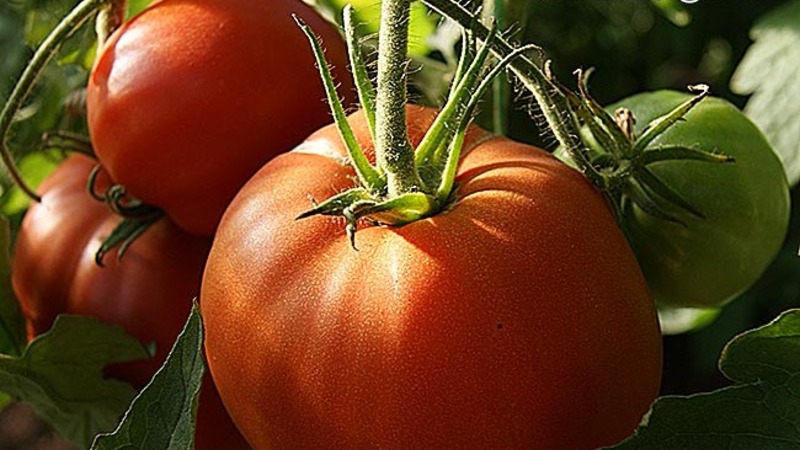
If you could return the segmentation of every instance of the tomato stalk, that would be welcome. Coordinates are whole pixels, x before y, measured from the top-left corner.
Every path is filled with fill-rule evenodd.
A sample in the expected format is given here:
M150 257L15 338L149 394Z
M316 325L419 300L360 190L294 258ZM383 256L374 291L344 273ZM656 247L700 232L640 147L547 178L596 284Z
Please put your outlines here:
M507 80L498 77L493 82L491 90L491 124L493 132L503 136L508 135L508 117L510 93L509 84ZM483 5L483 12L484 20L494 21L497 28L501 30L506 28L507 20L507 6L505 0L484 0ZM526 6L529 2L522 2Z
M383 1L379 42L379 54L377 87L373 88L361 56L352 7L344 8L344 21L353 73L374 143L376 164L371 164L358 144L347 121L319 40L299 18L294 18L307 36L312 47L336 124L359 182L359 186L333 196L300 215L299 219L319 214L341 216L347 220L346 231L353 245L358 221L363 218L379 224L398 226L436 214L447 206L455 186L455 175L466 133L478 101L491 85L492 81L510 61L534 47L527 46L511 51L485 74L490 48L485 44L473 55L472 48L476 46L475 40L467 33L456 79L451 87L447 102L415 151L409 140L405 115L408 30L410 0ZM490 42L495 34L491 31L487 37Z
M690 148L667 148L650 145L656 138L682 119L688 111L708 95L708 87L702 86L689 88L700 92L696 96L651 123L640 136L633 136L633 118L629 111L615 111L616 121L588 94L586 74L578 70L578 94L573 93L555 80L549 72L549 61L546 62L544 71L528 58L520 57L509 62L510 68L536 99L549 126L570 161L578 168L609 198L619 218L625 205L630 200L648 214L683 225L683 220L669 210L674 208L701 218L705 216L658 178L647 166L657 161L696 160L715 163L732 163L734 158ZM500 37L490 39L491 31L477 21L474 14L452 0L423 0L432 8L470 31L497 55L504 57L514 50L512 45Z
M379 31L377 89L375 119L375 149L377 166L387 174L388 192L389 196L397 196L410 192L421 191L422 183L417 173L414 158L414 154L408 137L405 110L407 99L406 79L408 40L408 25L410 14L410 0L382 1L381 24Z

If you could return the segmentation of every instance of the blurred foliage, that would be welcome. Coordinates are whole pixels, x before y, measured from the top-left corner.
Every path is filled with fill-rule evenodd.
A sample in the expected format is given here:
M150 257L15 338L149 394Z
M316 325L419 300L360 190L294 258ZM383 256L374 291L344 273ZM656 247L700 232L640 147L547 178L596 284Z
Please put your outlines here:
M800 179L800 92L800 19L800 0L792 0L760 18L750 33L755 42L748 50L733 76L731 86L734 91L741 94L753 94L747 104L745 111L763 131L785 165L790 184L796 184Z

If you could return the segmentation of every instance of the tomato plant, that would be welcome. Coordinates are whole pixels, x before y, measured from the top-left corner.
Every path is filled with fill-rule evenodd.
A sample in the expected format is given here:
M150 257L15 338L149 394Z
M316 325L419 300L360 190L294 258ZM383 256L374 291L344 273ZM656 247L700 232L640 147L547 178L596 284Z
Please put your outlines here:
M206 347L211 371L233 419L255 448L524 448L593 448L620 440L632 431L658 391L661 367L660 338L653 307L637 263L602 196L582 176L540 150L475 131L468 135L453 201L445 212L399 227L371 226L358 231L356 252L341 229L342 221L318 216L295 222L296 215L310 207L308 197L325 198L352 185L353 170L338 161L346 153L333 125L313 134L303 145L267 164L243 187L224 216L210 254L203 282L200 305L207 325ZM412 141L418 142L435 115L431 110L410 106L408 116ZM356 137L367 149L371 146L365 117L358 112L349 119Z
M59 313L88 315L118 325L144 342L155 344L155 356L150 359L109 367L108 374L142 388L164 360L189 313L192 299L197 295L202 271L209 246L208 240L184 234L168 220L160 220L128 250L122 262L108 257L106 268L95 264L95 254L102 241L119 220L100 203L91 198L85 188L87 178L95 162L85 156L75 154L62 163L41 185L42 202L31 207L22 222L17 239L12 264L12 283L27 321L28 332L30 339L48 330ZM197 443L199 449L247 448L231 423L209 377L201 394Z
M295 25L290 14L297 14L313 25L325 39L328 57L338 69L345 69L347 59L341 39L335 29L299 0L232 0L223 2L160 0L121 26L101 49L89 79L87 91L88 123L95 154L117 183L124 185L133 196L164 210L178 226L194 234L211 236L223 211L240 186L268 159L292 148L316 128L331 121L303 33ZM352 95L349 83L341 88L343 95Z
M653 173L704 216L699 217L688 214L681 215L681 223L666 220L648 213L631 202L623 212L623 223L655 300L669 306L713 307L723 305L749 288L762 274L782 246L789 222L789 191L784 169L772 149L756 126L732 105L718 98L706 98L687 113L683 120L670 128L651 142L649 148L689 148L727 155L736 161L732 164L713 164L690 160L672 160L650 165ZM629 108L637 119L636 131L640 133L653 120L665 114L688 99L689 95L672 91L661 91L636 95L612 105L610 109Z

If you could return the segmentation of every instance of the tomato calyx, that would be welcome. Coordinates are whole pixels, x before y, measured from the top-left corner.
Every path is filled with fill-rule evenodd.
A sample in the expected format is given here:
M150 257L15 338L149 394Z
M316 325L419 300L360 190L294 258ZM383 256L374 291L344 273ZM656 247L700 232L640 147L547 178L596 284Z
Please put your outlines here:
M683 160L693 160L714 163L734 163L734 158L721 153L713 153L697 148L659 145L655 139L676 124L684 120L690 110L708 96L709 90L707 85L696 85L688 87L695 95L666 114L651 121L641 133L636 135L633 130L636 119L631 111L621 108L609 114L589 95L587 85L589 73L577 70L578 90L577 94L559 85L560 90L567 99L571 110L582 126L580 137L586 151L569 153L568 157L585 173L592 173L590 177L610 200L618 216L622 217L622 210L632 203L648 214L679 225L687 226L682 216L687 214L702 219L706 218L704 213L685 200L678 192L659 179L649 167L656 163Z
M98 266L104 266L103 260L106 254L116 248L116 259L121 259L132 243L142 235L151 226L163 217L163 211L129 195L124 186L117 184L110 185L101 193L97 193L97 184L102 168L98 163L92 170L89 175L86 188L88 193L94 200L104 203L111 211L122 219L113 230L109 236L105 238L95 254L95 261Z
M691 206L649 170L649 164L662 161L695 160L717 163L731 163L733 158L688 147L670 148L651 145L656 138L677 122L708 94L704 86L694 98L652 123L640 136L633 136L633 119L628 112L620 111L613 117L588 95L585 75L579 71L579 89L577 94L557 82L549 71L549 60L542 69L531 58L521 57L509 62L510 69L535 98L547 123L570 163L578 167L590 181L606 194L619 219L627 204L634 203L647 213L684 226L683 214L703 217L702 212ZM468 29L488 46L496 56L502 57L514 51L514 45L501 37L488 41L489 30L480 23L475 14L455 0L423 0L429 7L459 24L464 29Z
M493 81L512 60L538 47L530 45L521 47L488 65L490 46L497 36L494 26L482 46L469 31L463 31L462 51L457 71L446 102L417 147L413 148L408 138L405 114L406 95L405 78L409 1L383 3L381 28L387 35L380 38L377 88L373 85L360 52L359 39L352 6L346 6L343 11L345 32L352 72L360 101L375 147L376 164L372 164L354 137L338 95L319 40L310 28L296 16L295 21L307 36L312 47L338 131L347 150L349 162L356 172L358 186L333 196L299 215L297 219L320 215L342 216L347 220L346 231L353 247L358 224L361 219L379 225L399 226L434 215L444 210L450 202L455 188L455 175L467 131L478 103Z

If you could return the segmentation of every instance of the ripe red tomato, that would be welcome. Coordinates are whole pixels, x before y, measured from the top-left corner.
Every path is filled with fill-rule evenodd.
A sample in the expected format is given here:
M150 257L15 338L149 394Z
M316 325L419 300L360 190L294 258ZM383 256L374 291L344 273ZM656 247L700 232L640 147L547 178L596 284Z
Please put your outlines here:
M166 219L160 220L131 246L120 263L112 256L106 257L106 268L95 265L94 255L103 239L119 220L100 203L91 199L85 188L87 176L95 163L86 156L74 155L59 166L41 186L42 202L32 206L23 220L17 239L12 264L12 283L26 318L30 338L48 330L58 314L66 313L86 315L119 325L143 342L156 344L156 356L151 359L116 365L109 368L109 375L129 382L139 389L146 384L164 360L188 316L192 300L197 295L203 267L209 247L208 240L184 234ZM227 415L210 378L204 381L198 413L197 449L248 449Z
M309 196L322 200L352 185L353 172L340 161L345 152L335 128L329 126L312 135L304 144L266 164L240 191L222 219L206 266L201 293L201 308L207 325L206 348L212 375L235 423L256 449L358 449L486 448L589 449L618 442L633 430L658 392L661 370L661 342L654 308L638 265L602 196L581 175L541 150L474 131L459 170L454 202L446 212L399 227L363 226L356 236L357 252L345 236L343 220L320 216L298 221L294 218L311 207ZM432 120L432 110L409 107L411 139L417 141ZM368 133L362 113L350 117L361 144L368 145Z
M179 227L194 234L211 236L226 206L244 182L269 159L292 148L321 125L332 122L308 42L290 15L297 12L324 40L327 58L339 70L338 80L350 80L345 71L347 59L344 44L335 29L299 0L160 0L117 30L99 53L87 87L88 124L96 154L113 179L127 187L128 192L152 205L162 208ZM343 95L353 96L350 83L340 89Z

